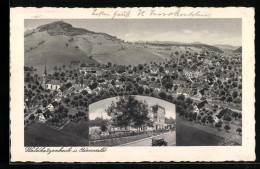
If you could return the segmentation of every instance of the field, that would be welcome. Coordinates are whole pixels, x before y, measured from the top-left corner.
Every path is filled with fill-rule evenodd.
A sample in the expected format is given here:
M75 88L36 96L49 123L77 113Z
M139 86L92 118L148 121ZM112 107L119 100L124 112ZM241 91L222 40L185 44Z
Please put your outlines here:
M222 138L206 132L183 124L177 123L176 134L176 145L179 146L218 146L224 139Z
M24 130L24 145L27 146L87 146L89 145L88 136L88 123L85 121L81 121L77 123L71 122L70 122L61 130L55 129L48 126L39 122L33 123L27 126Z

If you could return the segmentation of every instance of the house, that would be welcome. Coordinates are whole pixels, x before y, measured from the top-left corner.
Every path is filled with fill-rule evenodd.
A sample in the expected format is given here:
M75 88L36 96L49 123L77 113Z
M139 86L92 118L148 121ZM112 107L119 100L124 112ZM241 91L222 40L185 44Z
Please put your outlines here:
M79 70L80 73L85 75L89 73L92 73L92 67L88 66L86 67L81 67Z
M118 88L123 86L123 83L117 80L115 82L115 86Z
M100 84L97 88L99 90L105 90L109 88L109 85L105 83L104 84Z
M60 80L50 80L50 81L46 83L46 88L52 90L57 90L61 87L62 83Z
M148 83L144 80L139 80L138 83L140 85L146 85Z
M64 86L61 87L57 90L59 95L62 96L62 94L68 89Z
M171 67L166 67L165 69L165 73L168 74L170 74L174 73L174 69Z
M202 74L202 72L201 71L197 71L196 69L196 71L189 69L184 69L184 71L183 72L186 77L191 78L197 78L201 76Z
M214 114L213 119L215 122L216 123L217 123L221 120L215 115Z
M155 89L153 90L160 91L161 89L161 85L159 83L155 82L152 82L148 83L148 85L149 87Z
M51 111L55 111L53 110L59 105L58 101L53 101L52 103L48 104L46 108ZM55 98L55 100L56 100L56 99ZM57 98L57 100L58 100L58 99Z
M75 88L74 92L77 93L81 93L82 91L83 89L84 91L84 88L80 86L74 86L74 90Z
M198 59L202 61L204 61L205 60L205 56L198 56Z
M60 97L55 97L55 99L54 100L59 103L61 103L59 102L63 99Z
M39 117L39 121L45 123L47 119L45 117L43 114L40 114Z
M176 91L177 94L183 94L183 89L179 87L178 87Z
M173 85L182 86L184 86L186 82L185 81L175 80L173 81Z
M44 123L47 121L47 120L52 118L52 115L50 111L48 109L46 112L39 115L39 121L40 121Z
M24 102L28 102L29 101L29 97L26 95L24 95Z
M152 65L151 68L150 72L152 73L150 74L158 74L159 70L158 66Z

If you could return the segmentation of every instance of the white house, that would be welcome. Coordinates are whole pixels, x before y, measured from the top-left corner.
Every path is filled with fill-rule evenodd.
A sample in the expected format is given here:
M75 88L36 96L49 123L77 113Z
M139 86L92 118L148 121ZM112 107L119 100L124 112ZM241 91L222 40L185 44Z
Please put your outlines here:
M92 94L92 90L87 86L85 89L88 93Z
M213 118L215 122L216 123L217 123L221 120L216 116L217 115L213 116Z
M54 106L51 104L49 104L49 106L48 104L46 108L51 111L54 111Z
M44 124L47 120L52 118L52 116L50 110L47 110L46 112L39 115L39 121L44 122Z
M193 112L199 114L199 110L197 106L195 105L193 108Z
M43 114L40 114L39 117L39 121L45 123L46 121L46 119Z

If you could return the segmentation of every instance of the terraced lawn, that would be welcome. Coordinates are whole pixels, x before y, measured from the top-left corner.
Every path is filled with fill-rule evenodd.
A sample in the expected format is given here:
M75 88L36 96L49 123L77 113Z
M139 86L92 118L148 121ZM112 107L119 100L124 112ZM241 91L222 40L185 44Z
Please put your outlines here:
M65 127L61 130L55 129L48 126L44 124L37 122L34 123L27 126L24 130L24 145L27 146L87 146L89 145L88 134L88 129L87 125L88 125L86 121L82 122L80 120L80 122L73 124L69 124L73 122L71 122ZM86 131L81 130L86 127Z

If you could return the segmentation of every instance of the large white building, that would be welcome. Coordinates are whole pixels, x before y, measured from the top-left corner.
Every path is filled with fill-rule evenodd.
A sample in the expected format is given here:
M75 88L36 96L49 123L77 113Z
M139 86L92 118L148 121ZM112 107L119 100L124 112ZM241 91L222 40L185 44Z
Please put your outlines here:
M60 80L52 80L48 82L46 82L46 89L55 90L56 90L60 89L62 84Z

